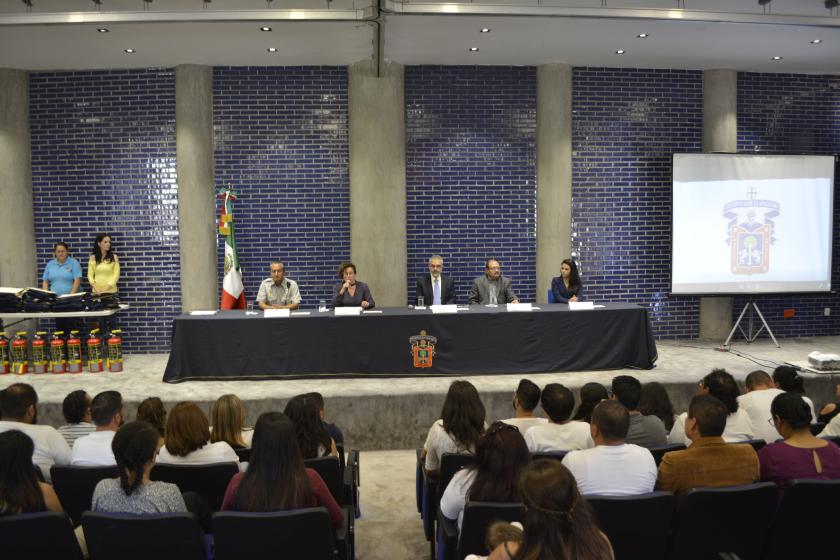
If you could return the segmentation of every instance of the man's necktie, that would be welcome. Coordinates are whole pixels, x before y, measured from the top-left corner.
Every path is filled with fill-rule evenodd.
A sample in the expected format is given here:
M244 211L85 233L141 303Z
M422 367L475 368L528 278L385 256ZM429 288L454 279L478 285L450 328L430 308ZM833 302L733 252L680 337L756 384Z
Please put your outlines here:
M435 279L433 290L433 305L441 305L440 279Z

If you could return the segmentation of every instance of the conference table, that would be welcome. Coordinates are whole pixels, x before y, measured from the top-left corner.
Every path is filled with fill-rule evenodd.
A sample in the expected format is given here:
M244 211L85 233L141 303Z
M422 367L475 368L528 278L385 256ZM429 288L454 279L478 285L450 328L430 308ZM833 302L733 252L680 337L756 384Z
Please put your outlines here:
M73 318L95 318L111 316L123 311L130 309L130 304L119 304L119 307L99 310L95 311L70 311L54 312L50 311L38 312L0 312L0 320L9 323L4 325L7 328L26 320L37 319Z
M206 314L182 314L174 319L171 350L163 380L172 383L190 380L341 377L381 377L557 372L631 368L650 369L658 357L647 309L634 304L608 303L589 310L570 310L567 304L538 304L529 311L508 311L505 306L459 306L457 313L433 313L430 309L379 308L353 316L337 316L334 311L299 310L286 317L263 317L263 311L227 310Z

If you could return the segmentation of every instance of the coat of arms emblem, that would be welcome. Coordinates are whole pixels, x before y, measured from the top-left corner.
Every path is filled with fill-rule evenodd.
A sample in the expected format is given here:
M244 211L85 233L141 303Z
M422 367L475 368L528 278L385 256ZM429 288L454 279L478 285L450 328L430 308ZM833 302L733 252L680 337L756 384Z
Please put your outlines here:
M733 274L744 274L748 275L765 273L769 270L771 245L775 243L773 218L779 215L780 206L778 202L758 199L756 187L750 187L747 192L747 199L731 201L724 206L724 217L729 219L727 242L730 246L730 269Z
M419 335L414 335L409 338L411 349L411 353L413 360L413 367L418 368L428 368L432 367L435 350L435 346L437 342L437 338L433 336L429 336L425 330L421 330Z

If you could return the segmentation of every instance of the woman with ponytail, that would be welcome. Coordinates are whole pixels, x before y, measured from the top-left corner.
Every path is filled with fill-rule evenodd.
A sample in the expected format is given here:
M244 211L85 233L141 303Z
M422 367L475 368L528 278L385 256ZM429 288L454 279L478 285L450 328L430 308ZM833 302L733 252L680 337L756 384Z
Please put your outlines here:
M569 470L558 461L551 459L538 459L525 469L520 479L520 488L525 508L522 541L508 541L497 547L490 556L490 560L614 560L614 555L609 540L598 528L594 515L588 503L578 490L574 477Z
M150 473L160 446L160 435L156 428L147 422L135 421L123 425L114 436L112 448L119 472L119 479L104 479L96 485L92 501L92 510L102 512L144 514L155 513L186 512L187 508L183 496L175 484L150 480Z

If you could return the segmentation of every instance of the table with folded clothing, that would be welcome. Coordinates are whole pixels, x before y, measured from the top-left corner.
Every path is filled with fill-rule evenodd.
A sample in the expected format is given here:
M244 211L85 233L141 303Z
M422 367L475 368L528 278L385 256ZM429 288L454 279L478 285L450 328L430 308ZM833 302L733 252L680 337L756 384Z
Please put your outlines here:
M11 321L12 325L23 320L34 319L84 317L98 317L109 316L129 308L128 304L121 304L116 294L99 294L95 295L85 292L63 295L58 295L53 292L36 288L19 289L15 288L0 288L0 320Z
M648 369L653 367L657 354L647 309L634 304L610 303L591 310L570 311L566 304L541 304L529 312L507 312L505 307L472 306L451 314L434 314L430 309L379 308L357 316L336 316L334 312L302 311L287 317L265 318L262 311L248 313L243 310L220 311L210 315L183 314L174 320L171 352L163 380L169 382L199 379L343 377L529 373L630 368ZM434 345L431 366L416 368L412 345L422 336Z

